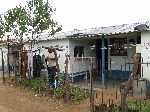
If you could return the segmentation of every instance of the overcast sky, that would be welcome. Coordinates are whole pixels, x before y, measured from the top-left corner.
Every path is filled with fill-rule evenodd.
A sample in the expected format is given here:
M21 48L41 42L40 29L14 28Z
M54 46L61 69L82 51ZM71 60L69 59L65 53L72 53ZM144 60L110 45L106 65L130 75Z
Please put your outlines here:
M150 19L150 0L53 0L53 5L56 9L56 11L53 15L53 17L57 22L63 26L63 32L70 31L74 29L85 29L94 27L109 26L138 22L142 22L149 21ZM26 0L2 0L0 4L0 13L2 13L8 10L9 9L14 7L20 3L24 5Z

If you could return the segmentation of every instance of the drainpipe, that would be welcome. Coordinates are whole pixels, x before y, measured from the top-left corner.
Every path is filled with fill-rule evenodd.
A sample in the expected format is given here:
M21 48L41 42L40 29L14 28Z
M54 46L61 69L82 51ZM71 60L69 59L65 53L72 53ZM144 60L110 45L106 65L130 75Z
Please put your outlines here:
M102 37L102 84L104 87L105 83L105 48L104 50L105 46L105 39L103 34Z

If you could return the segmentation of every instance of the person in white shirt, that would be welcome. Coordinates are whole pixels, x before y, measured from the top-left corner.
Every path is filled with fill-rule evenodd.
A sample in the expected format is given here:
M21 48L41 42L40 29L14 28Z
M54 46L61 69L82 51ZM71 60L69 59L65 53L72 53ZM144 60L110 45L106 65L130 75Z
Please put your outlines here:
M50 75L51 79L52 80L49 80L53 82L56 75L56 65L55 56L53 50L54 49L49 48L48 51L49 53L47 57L46 56L46 60L50 63L48 63L48 74Z

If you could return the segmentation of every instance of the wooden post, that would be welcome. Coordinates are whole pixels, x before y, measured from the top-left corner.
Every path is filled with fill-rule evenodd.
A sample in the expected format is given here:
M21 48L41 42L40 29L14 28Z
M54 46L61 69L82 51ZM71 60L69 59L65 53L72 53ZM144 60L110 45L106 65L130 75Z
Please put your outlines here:
M57 54L56 49L54 49L55 60L56 64L57 73L58 77L58 81L59 85L61 85L60 82L60 68L59 67Z
M44 69L46 73L46 92L48 96L49 94L49 90L50 86L49 81L49 76L46 63L45 60L45 55L43 53L42 58L43 63L44 61Z
M4 69L4 62L3 55L3 51L1 49L2 53L2 65L3 77L3 82L5 82Z
M69 81L69 76L68 69L68 65L69 61L68 58L70 58L70 55L66 55L66 60L65 61L66 67L65 65L66 77L66 100L65 98L66 102L69 102L70 94Z
M133 68L132 73L129 78L126 86L125 85L125 90L126 91L122 92L121 96L121 100L122 112L127 112L126 98L128 92L131 87L131 85L135 76L136 76L138 66L139 62L140 55L139 54L135 54L134 63L134 64Z
M16 58L14 56L14 66L15 78L15 84L17 81L17 75L16 62Z
M93 58L91 58L91 62L90 71L90 93L91 91L90 100L90 107L92 112L94 111L94 98L93 85L93 62L92 64Z
M18 67L19 65L19 70L20 80L21 82L21 51L23 50L20 50L19 53L19 63ZM22 49L22 48L21 47L21 49Z

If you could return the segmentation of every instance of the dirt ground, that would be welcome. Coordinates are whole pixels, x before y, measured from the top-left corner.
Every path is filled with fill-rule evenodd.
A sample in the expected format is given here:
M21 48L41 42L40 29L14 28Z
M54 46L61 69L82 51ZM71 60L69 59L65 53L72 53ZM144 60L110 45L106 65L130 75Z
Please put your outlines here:
M67 104L62 101L55 101L50 98L39 97L35 95L35 93L30 91L24 92L20 90L18 89L20 88L15 88L8 85L3 85L2 82L2 78L0 78L0 112L90 112L90 98L88 98L82 101L73 103ZM94 96L95 98L95 104L99 104L103 102L108 104L114 102L112 103L116 103L120 102L120 95L118 92L116 98L116 89L110 89L108 90L101 90L96 93L98 94ZM128 97L128 99L133 100L132 97ZM103 94L103 99L102 96L102 92Z

